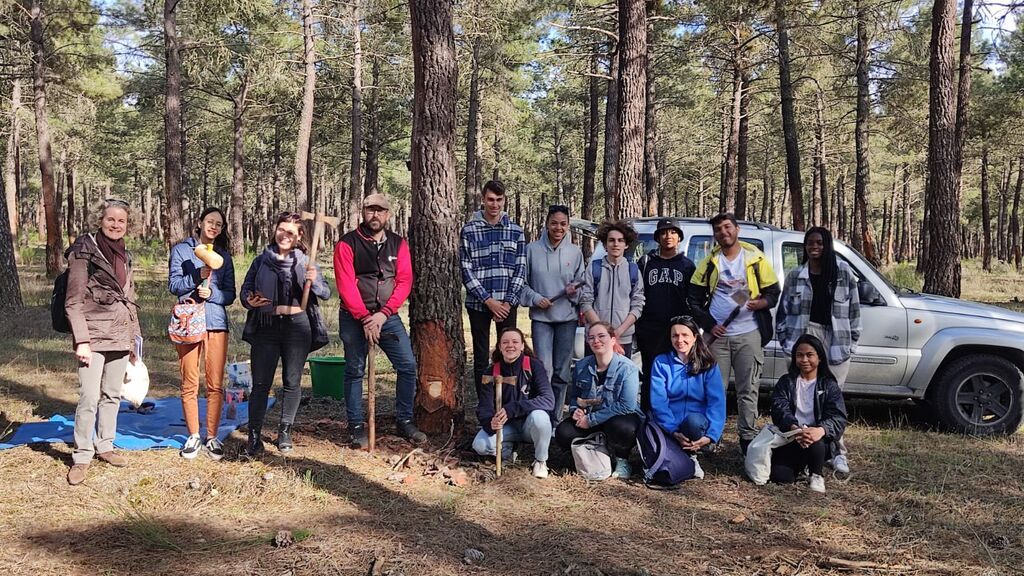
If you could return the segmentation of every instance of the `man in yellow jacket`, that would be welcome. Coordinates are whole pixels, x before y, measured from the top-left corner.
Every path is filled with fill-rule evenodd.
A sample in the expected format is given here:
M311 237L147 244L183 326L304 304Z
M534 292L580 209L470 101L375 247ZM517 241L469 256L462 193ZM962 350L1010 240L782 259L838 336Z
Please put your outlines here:
M738 432L741 450L745 453L747 445L757 434L756 428L759 381L764 358L763 348L771 339L774 331L770 311L777 303L781 291L777 277L767 257L756 246L738 240L740 230L734 214L722 212L710 220L717 244L699 264L691 280L692 287L688 296L693 313L701 327L721 370L723 385L727 387L731 373L735 382L738 412Z

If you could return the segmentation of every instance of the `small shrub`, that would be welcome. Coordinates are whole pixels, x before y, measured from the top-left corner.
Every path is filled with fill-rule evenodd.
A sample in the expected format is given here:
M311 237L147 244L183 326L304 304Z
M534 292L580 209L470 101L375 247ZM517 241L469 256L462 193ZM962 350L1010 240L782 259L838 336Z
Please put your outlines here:
M916 271L914 263L903 263L895 264L883 270L883 274L888 278L890 282L897 286L911 289L919 292L923 286L923 279Z

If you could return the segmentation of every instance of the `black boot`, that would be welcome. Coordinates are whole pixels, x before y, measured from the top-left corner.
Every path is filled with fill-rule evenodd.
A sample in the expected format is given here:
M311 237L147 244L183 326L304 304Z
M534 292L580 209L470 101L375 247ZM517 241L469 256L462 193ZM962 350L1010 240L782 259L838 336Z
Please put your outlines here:
M279 428L276 444L280 452L285 453L291 452L293 448L292 440L290 434L291 424L286 424L282 423Z
M360 449L367 448L369 444L368 434L366 426L363 422L358 424L350 425L348 429L351 436L351 446L355 449Z
M399 420L396 424L397 431L400 436L409 440L415 444L420 444L426 441L427 439L426 435L417 428L414 422L411 420Z
M244 456L251 458L258 458L262 456L264 452L264 445L261 436L261 429L254 429L250 428L247 443L244 452Z

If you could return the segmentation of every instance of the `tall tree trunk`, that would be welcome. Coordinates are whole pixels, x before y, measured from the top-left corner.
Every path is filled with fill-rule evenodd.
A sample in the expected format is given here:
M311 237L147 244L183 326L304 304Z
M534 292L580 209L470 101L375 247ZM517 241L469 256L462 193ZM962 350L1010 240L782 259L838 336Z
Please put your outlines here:
M14 234L1 233L0 238L0 310L11 310L23 307L23 302L14 248L15 242ZM11 228L7 202L0 202L0 230L8 230ZM9 173L5 172L5 177Z
M894 164L890 196L888 201L885 205L885 214L883 217L883 260L886 265L892 264L895 253L895 234L897 219L895 215L897 196L898 198L898 166Z
M363 185L363 193L364 197L377 192L379 184L379 161L381 145L379 100L380 86L380 59L374 56L371 68L372 88L368 105L370 133L366 143L364 180Z
M596 55L592 62L591 74L589 80L588 100L585 112L585 125L584 140L585 144L584 157L584 178L581 217L587 220L593 220L596 191L597 155L600 130L600 113L599 109L600 97L599 80L597 74L597 60Z
M358 0L354 0L351 4L351 18L353 49L353 71L351 93L351 144L349 182L349 194L354 199L361 198L362 179L361 174L362 122L362 67L361 22Z
M736 212L736 197L738 170L738 163L737 159L739 149L743 91L743 68L738 25L731 27L730 31L733 37L732 60L731 64L733 72L729 127L729 136L727 141L722 190L724 194L720 204L723 212Z
M1018 171L1014 194L1013 206L1010 218L1010 232L1012 251L1012 257L1016 270L1020 273L1022 266L1022 257L1020 221L1019 215L1022 187L1024 184L1024 155L1022 155L1018 164Z
M788 41L788 23L786 9L786 0L774 0L777 20L777 32L781 105L784 138L786 153L787 177L793 220L793 229L800 231L805 230L805 220L803 210L802 182L801 181L799 144L796 124L794 103L795 97L790 71L790 61Z
M281 164L281 149L280 126L279 121L276 117L274 120L273 161L272 188L273 197L272 200L272 210L275 215L281 212L282 183Z
M742 89L737 154L736 206L735 211L738 219L747 219L749 164L748 160L749 140L749 119L750 85L751 80L749 72L744 64L742 76Z
M309 171L316 76L316 57L314 31L313 0L301 0L301 18L303 30L303 51L304 77L300 118L298 130L294 167L294 190L296 204L301 211L310 208Z
M911 259L911 245L912 237L910 185L911 177L909 165L904 162L903 167L902 198L902 211L899 255L897 260L904 262Z
M247 75L243 80L238 96L233 97L233 162L231 205L229 226L231 237L231 254L236 257L244 253L245 244L244 229L244 133L243 118L247 104L247 95L249 84Z
M824 92L819 88L816 95L816 121L815 156L818 198L818 205L820 212L820 225L835 232L835 228L831 218L829 196L827 184L826 151L826 145L824 115Z
M647 77L646 86L645 109L644 152L644 165L645 215L652 216L659 214L658 206L659 174L657 160L658 150L657 146L656 99L656 78L654 62L656 57L654 49L657 39L657 32L654 19L647 24L648 32L645 60Z
M452 427L461 427L463 418L462 395L465 362L459 258L459 237L462 202L456 188L455 152L457 61L452 22L452 3L445 0L409 0L410 9L415 88L411 157L412 175L412 212L410 238L413 267L419 274L411 296L410 321L418 369L415 407L417 424L426 432L445 433Z
M772 186L770 182L772 177L770 170L770 145L766 142L764 148L764 154L762 170L762 192L760 218L762 222L771 222L770 208L772 204L771 191Z
M955 26L957 3L953 0L936 0L933 8L930 53L929 125L928 167L929 185L926 197L928 226L927 263L924 269L924 292L959 298L961 278L959 226L960 222L958 158L958 123L965 120L956 115L956 95L953 87Z
M163 21L166 79L165 88L164 135L164 195L166 199L166 213L162 215L167 224L166 235L172 245L185 237L182 209L182 134L181 88L182 78L180 47L180 40L177 35L175 10L180 0L164 0L163 11Z
M44 15L40 0L32 0L30 12L31 17L30 30L32 45L33 79L33 90L39 165L41 177L41 193L43 209L45 213L46 245L46 273L48 277L55 277L61 270L60 259L62 255L61 233L57 215L53 160L46 104L45 59L43 28Z
M465 190L465 203L464 210L467 217L480 206L480 199L482 183L479 177L481 170L480 146L481 140L479 66L480 36L473 38L470 80L469 105L466 133ZM478 3L474 3L474 9Z
M869 65L868 60L869 39L867 31L867 14L862 0L857 1L857 56L856 61L857 93L855 137L856 172L855 183L855 210L857 214L858 232L860 239L861 253L876 267L880 262L870 232L870 226L867 202L870 191L870 165L869 140L870 90L868 72Z
M982 258L984 271L991 271L992 257L992 237L990 227L991 218L990 209L990 197L988 171L989 146L986 140L982 145L981 190L982 224L983 240Z
M67 207L65 217L66 233L68 238L69 244L73 242L75 237L75 216L76 212L75 199L75 178L76 168L74 162L70 162L65 169L67 200Z
M957 190L958 200L961 195L960 189L963 163L963 153L967 137L968 109L971 85L972 58L971 49L971 42L973 26L973 0L964 0L962 16L959 55L959 67L956 103L956 120L954 150L955 173L957 181Z
M620 141L618 174L616 192L618 209L617 218L642 216L642 205L641 192L644 188L644 157L647 69L647 33L645 4L643 0L618 0L619 40L619 85L620 89L619 116Z
M620 65L618 53L614 47L609 46L609 79L607 83L605 117L605 144L603 160L603 189L605 197L605 219L613 219L617 218L616 188L617 184L621 136L619 126L619 71Z
M10 127L7 143L4 172L4 186L10 234L16 237L19 229L19 211L18 201L19 193L20 153L20 120L18 114L21 104L21 80L15 77L12 81ZM20 306L20 286L17 297Z
M837 236L844 240L848 238L848 213L846 209L845 186L845 171L840 171L836 184L836 200L835 202L837 210Z

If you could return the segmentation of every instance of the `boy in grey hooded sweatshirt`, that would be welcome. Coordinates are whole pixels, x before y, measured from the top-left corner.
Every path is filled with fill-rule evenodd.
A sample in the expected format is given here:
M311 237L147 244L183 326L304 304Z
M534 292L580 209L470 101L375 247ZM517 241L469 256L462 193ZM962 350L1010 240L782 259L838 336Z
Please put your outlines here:
M625 257L626 249L637 240L637 233L629 224L620 221L602 223L598 230L598 240L603 243L608 254L600 263L600 272L596 274L592 263L590 273L584 274L585 282L580 299L580 309L584 314L589 324L599 320L607 321L614 327L616 336L625 356L630 357L633 349L634 324L640 318L645 302L643 280L636 266Z

